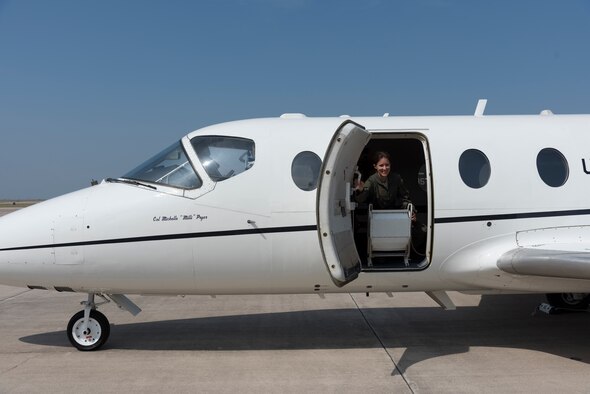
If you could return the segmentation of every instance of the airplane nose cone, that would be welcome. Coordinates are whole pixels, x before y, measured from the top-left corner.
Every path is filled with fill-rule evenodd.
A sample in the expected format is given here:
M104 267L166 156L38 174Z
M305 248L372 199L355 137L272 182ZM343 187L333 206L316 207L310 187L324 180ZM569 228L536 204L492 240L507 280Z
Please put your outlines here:
M0 284L24 287L43 283L48 279L44 276L56 262L56 256L53 244L64 238L64 233L71 233L81 226L83 221L84 206L87 199L88 189L79 191L8 213L4 210L5 215L0 217Z
M7 214L0 217L0 284L16 286L27 286L29 283L23 278L27 276L26 271L31 270L32 267L51 263L51 249L40 250L28 249L32 246L42 244L40 243L50 244L49 228L44 226L43 230L39 227L34 225L36 215L30 211L31 207Z

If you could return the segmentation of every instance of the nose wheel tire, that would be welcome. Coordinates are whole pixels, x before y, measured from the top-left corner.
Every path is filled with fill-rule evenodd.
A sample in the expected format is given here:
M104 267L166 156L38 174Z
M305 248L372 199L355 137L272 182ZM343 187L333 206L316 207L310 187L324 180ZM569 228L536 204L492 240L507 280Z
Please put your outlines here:
M75 314L70 320L67 327L67 335L70 342L74 347L81 351L89 351L99 349L108 339L110 332L110 325L108 320L103 314L96 310L91 310L87 328L84 327L84 311L81 311Z

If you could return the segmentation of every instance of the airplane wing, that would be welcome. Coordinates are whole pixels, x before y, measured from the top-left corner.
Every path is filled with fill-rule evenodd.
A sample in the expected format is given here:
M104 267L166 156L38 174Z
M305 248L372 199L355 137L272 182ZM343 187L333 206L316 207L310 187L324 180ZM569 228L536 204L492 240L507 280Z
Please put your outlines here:
M577 243L579 244L560 244L544 245L540 247L523 247L514 249L505 253L498 259L497 266L503 271L514 274L577 279L590 279L590 245L586 245Z
M498 268L506 272L514 274L576 279L590 279L590 226L565 226L530 230L517 232L516 237L516 247L502 254L497 261Z

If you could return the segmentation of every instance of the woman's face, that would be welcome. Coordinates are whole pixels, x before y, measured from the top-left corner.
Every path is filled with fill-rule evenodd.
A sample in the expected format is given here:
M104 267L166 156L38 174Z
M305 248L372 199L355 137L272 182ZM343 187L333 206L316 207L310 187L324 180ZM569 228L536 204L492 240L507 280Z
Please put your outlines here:
M384 178L388 176L390 172L390 161L386 158L384 157L379 160L375 165L374 163L374 167L376 171L379 175L380 177Z

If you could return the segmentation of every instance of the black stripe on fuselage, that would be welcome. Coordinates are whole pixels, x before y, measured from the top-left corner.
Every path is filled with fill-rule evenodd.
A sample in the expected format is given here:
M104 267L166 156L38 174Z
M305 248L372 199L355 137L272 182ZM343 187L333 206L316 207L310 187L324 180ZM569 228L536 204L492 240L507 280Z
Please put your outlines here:
M590 209L583 209L579 210L555 211L519 213L489 215L467 216L455 217L435 218L435 224L468 222L483 221L510 220L518 219L541 218L571 216L590 215Z
M102 240L86 241L66 243L51 244L27 246L7 248L0 249L0 251L8 251L27 250L49 248L56 248L97 245L144 242L170 240L198 238L213 237L220 237L242 235L281 233L311 231L317 231L317 225L307 225L305 226L273 227L267 228L248 229L205 232L192 233L170 234L149 236L122 238Z
M310 231L317 231L317 225L307 225L305 226L293 226L220 231L193 233L169 234L150 236L135 237L112 239L53 244L25 246L0 249L0 251L10 251L68 247L99 245L110 244L145 242L182 239L244 235L279 233ZM590 209L584 209L580 210L554 211L504 214L435 218L435 224L456 223L483 221L506 220L553 217L568 216L590 215Z

